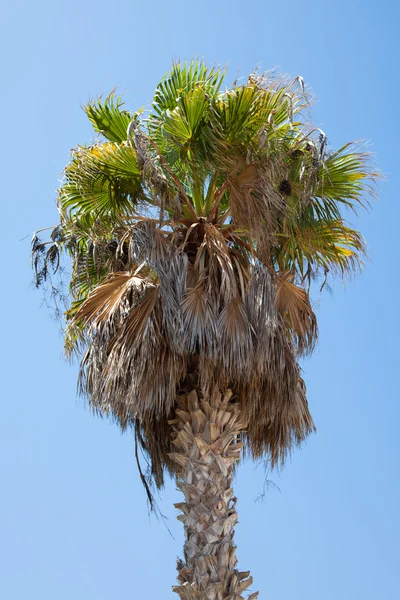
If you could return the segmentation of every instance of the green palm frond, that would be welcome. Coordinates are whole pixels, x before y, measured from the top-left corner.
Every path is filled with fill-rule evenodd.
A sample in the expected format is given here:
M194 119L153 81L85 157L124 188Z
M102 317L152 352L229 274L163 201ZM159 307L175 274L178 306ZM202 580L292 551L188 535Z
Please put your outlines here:
M268 131L271 137L275 129L289 122L289 102L285 95L283 90L260 89L256 86L251 81L247 84L227 91L221 94L216 102L217 120L220 124L224 136L227 141L246 142L253 140L254 136Z
M204 87L200 86L192 90L183 96L177 99L177 106L172 110L168 110L163 113L162 118L157 119L158 139L158 143L162 146L170 147L182 159L192 160L194 152L199 150L198 146L201 141L203 130L207 125L209 108L209 100ZM152 132L157 132L155 127Z
M318 177L318 181L313 191L313 196L323 199L330 199L354 209L359 205L365 203L365 191L372 193L372 189L367 184L375 174L376 177L378 174L372 172L369 163L370 159L370 155L364 152L358 151L354 143L348 143L329 156L319 168Z
M117 219L133 213L142 196L141 175L138 165L136 153L130 144L126 142L120 144L108 142L104 144L87 147L78 147L72 154L72 159L65 171L65 182L59 190L59 205L61 213L67 218L71 219L73 214L76 218L82 219L86 217L89 224L100 217Z
M300 278L306 276L318 275L320 268L325 272L340 273L343 277L360 269L366 255L366 247L364 239L358 231L346 225L343 220L319 220L312 217L307 220L299 221L296 226L279 234L279 249L277 255L277 265L282 272L289 270L298 274Z
M115 96L115 92L111 92L103 102L102 97L88 103L84 109L95 131L102 134L108 140L112 142L124 142L127 138L127 129L130 123L138 113L133 114L126 110L122 110L123 102L121 96Z
M225 74L224 69L212 68L208 68L206 64L201 61L192 60L188 64L187 62L174 64L172 68L164 77L158 85L155 92L153 103L153 108L155 112L154 118L163 118L164 113L169 110L174 110L183 99L191 92L195 89L200 87L211 96L217 94L222 84Z

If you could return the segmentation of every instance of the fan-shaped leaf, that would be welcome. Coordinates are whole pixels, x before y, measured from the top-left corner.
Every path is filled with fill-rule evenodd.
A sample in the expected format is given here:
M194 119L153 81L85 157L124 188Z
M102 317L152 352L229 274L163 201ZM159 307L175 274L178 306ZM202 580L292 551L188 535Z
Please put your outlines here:
M99 132L111 142L121 142L127 140L127 128L135 115L126 110L122 110L123 103L121 96L116 96L112 91L103 102L102 97L94 101L90 101L84 108L84 109L96 132Z

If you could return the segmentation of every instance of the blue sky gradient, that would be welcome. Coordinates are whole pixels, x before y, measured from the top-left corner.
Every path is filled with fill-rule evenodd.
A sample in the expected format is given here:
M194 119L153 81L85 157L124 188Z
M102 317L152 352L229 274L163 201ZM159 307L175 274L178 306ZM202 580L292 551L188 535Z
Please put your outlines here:
M175 540L163 524L147 514L145 495L135 470L133 440L107 421L93 418L75 393L77 366L64 362L59 325L51 320L39 293L33 291L29 260L29 239L19 240L39 227L56 224L55 191L70 148L90 140L93 134L80 105L118 85L131 109L150 105L154 88L174 58L204 57L208 62L228 63L231 81L237 74L244 77L258 65L302 76L317 95L312 118L326 132L332 148L351 140L366 139L388 181L377 186L382 200L356 222L369 242L371 260L360 278L344 287L338 281L332 293L316 298L321 338L314 356L303 363L310 405L318 430L279 473L266 473L271 482L262 501L265 466L247 463L240 468L235 484L239 499L238 552L241 570L250 569L261 598L311 600L391 600L398 597L400 524L399 443L399 279L397 275L400 214L395 181L399 158L395 126L399 98L398 5L394 2L367 3L355 0L327 2L286 0L282 3L254 0L251 4L237 1L170 2L39 0L9 3L1 9L1 51L2 61L1 128L2 202L4 250L0 298L3 321L1 350L2 398L0 417L0 598L7 600L126 600L133 598L174 599L171 586L175 581L175 560L181 551L183 535L172 504L180 499L171 481L161 495L160 506Z

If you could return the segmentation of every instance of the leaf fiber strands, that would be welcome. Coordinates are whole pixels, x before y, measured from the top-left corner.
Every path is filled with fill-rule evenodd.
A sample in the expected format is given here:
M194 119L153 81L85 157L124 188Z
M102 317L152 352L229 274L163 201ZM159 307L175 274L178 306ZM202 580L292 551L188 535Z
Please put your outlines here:
M194 389L184 396L178 396L175 420L171 421L174 451L169 457L178 465L177 486L184 495L185 501L174 506L183 512L177 517L184 523L185 533L184 560L178 560L178 586L173 588L182 600L243 600L242 594L253 582L248 572L241 572L236 569L237 562L233 538L235 525L237 521L236 502L231 485L234 464L238 461L243 444L239 439L246 426L238 404L233 398L230 391L222 394L216 388L206 396ZM259 593L252 593L248 599L255 600Z

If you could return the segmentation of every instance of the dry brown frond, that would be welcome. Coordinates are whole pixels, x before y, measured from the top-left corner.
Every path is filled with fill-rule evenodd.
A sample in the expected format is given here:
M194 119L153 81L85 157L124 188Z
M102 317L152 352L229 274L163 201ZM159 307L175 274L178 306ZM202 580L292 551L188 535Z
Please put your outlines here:
M244 302L240 297L234 297L224 307L219 316L218 323L218 328L219 342L221 349L220 359L226 372L231 377L241 377L245 374L247 375L252 366L253 354L253 329L250 323Z
M312 351L317 340L318 332L316 315L312 309L307 291L293 283L294 276L290 272L285 274L279 274L276 278L276 303L277 309L289 331L292 335L293 339L299 353L306 353Z
M142 342L148 323L150 316L158 299L159 291L158 287L152 287L147 290L142 301L130 311L118 333L111 339L109 347L110 355L114 352L118 355L119 360L123 360L131 347L136 347Z
M187 341L188 350L195 353L208 351L212 355L214 354L217 332L216 328L217 316L214 311L213 306L206 292L206 280L204 274L194 287L188 289L181 305L182 309Z
M194 264L188 263L187 255L175 247L153 221L148 220L137 224L131 231L130 249L133 265L141 261L143 277L127 272L115 273L94 290L74 318L85 327L89 348L82 362L80 379L82 392L87 395L94 410L113 415L123 428L131 424L137 429L141 423L141 443L149 454L155 480L161 483L163 467L174 469L168 457L169 445L156 442L151 433L155 426L165 428L176 403L176 391L187 376L188 364L196 370L196 380L204 391L216 386L222 390L230 386L238 398L248 422L247 437L250 452L257 456L267 452L275 464L283 459L293 443L302 439L311 431L312 426L304 395L299 394L299 371L292 342L288 334L289 319L295 336L303 335L304 320L314 323L302 292L288 280L276 299L277 287L267 267L242 256L217 227L204 221L191 230L186 247L198 244Z
M278 186L275 180L280 181L280 175L275 175L274 171L279 170L277 165L262 166L253 162L245 168L243 172L230 181L229 194L230 206L233 220L238 226L251 233L256 242L259 249L270 247L274 240L274 236L277 229L277 219L284 208L282 197L278 190Z
M138 294L144 289L145 283L142 277L134 276L129 272L118 272L110 275L103 283L96 287L74 317L76 323L82 322L85 324L90 322L92 326L96 327L104 323L113 317L116 311L120 310L123 299L133 288Z
M162 304L162 316L164 328L169 332L170 343L180 345L182 341L180 335L182 331L182 317L180 307L186 288L187 256L178 250L169 240L165 232L158 228L153 220L147 219L132 230L131 250L134 260L142 261L150 267L157 277L160 297Z
M248 421L246 436L248 451L253 458L260 458L268 456L272 467L283 464L287 455L296 444L301 444L315 428L307 403L304 384L300 376L298 367L287 345L280 360L275 362L275 376L280 375L281 380L273 379L270 375L262 378L254 377L240 388L238 395L241 401L242 409Z

